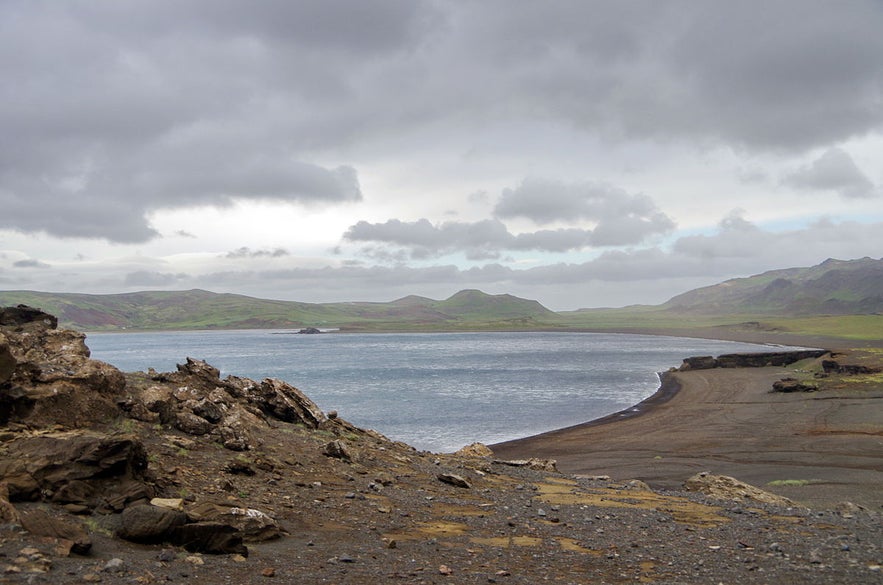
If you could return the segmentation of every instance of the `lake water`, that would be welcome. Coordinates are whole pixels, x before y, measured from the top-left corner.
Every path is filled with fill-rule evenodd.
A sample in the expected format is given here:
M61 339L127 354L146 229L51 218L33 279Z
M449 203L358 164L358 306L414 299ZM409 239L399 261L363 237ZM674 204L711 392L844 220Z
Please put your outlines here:
M188 357L205 360L221 370L222 376L233 374L259 380L269 377L283 379L303 391L324 410L337 410L341 417L361 427L370 428L424 450L447 453L475 441L490 444L581 423L629 408L654 393L660 384L657 373L678 365L687 356L770 350L765 346L730 342L641 335L579 333L471 333L345 334L300 335L264 330L91 334L86 339L94 358L110 363L125 371L172 371Z

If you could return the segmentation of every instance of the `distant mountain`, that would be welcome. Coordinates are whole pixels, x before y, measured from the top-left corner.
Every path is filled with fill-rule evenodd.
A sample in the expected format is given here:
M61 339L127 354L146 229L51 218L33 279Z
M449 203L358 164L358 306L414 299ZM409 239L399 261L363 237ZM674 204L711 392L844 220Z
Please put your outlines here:
M22 304L38 307L57 316L62 326L86 331L172 329L210 329L336 327L350 330L515 329L551 325L558 315L537 302L508 295L491 295L475 290L464 290L442 301L412 295L389 303L356 302L317 304L260 299L241 295L214 293L202 290L185 291L161 291L103 295L22 291L0 291L0 306Z
M339 328L349 331L430 331L564 329L599 330L631 330L635 328L679 328L807 316L883 314L883 260L867 258L848 261L830 259L814 267L776 270L745 278L738 278L678 295L662 305L628 307L620 309L592 309L555 313L536 301L505 294L492 295L476 290L463 290L442 301L413 295L390 302L354 302L318 304L260 299L241 295L214 293L202 290L95 295L22 291L0 291L0 305L28 304L56 315L62 326L87 331L274 328L278 329ZM874 336L875 325L864 324L866 335Z
M659 308L671 311L710 314L745 314L789 316L864 314L883 313L883 259L866 258L848 261L829 259L816 266L771 271L745 278L732 279L713 286L696 289L674 297Z

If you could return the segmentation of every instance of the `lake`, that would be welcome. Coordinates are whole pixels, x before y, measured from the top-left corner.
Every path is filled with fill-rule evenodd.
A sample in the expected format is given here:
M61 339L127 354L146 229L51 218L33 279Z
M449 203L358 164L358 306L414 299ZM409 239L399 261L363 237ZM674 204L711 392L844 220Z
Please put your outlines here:
M631 407L654 393L659 385L658 373L679 364L687 356L770 350L768 346L709 340L623 334L524 332L515 333L299 334L264 330L89 334L86 341L94 358L110 363L125 371L172 371L188 357L204 360L220 369L223 376L233 374L259 380L269 377L282 379L303 391L324 410L337 410L341 417L361 427L370 428L422 450L449 452L476 441L490 444L585 422Z

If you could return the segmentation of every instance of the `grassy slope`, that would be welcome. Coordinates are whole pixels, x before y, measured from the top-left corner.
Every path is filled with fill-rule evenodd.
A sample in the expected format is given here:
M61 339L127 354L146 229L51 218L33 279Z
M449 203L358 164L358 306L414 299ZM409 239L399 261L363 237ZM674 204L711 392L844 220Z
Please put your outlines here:
M0 292L0 305L26 304L38 307L57 316L63 326L90 331L114 330L181 329L338 327L353 330L472 330L529 329L555 326L557 315L536 302L506 295L488 295L479 291L463 291L441 302L414 296L389 303L340 303L316 304L268 300L229 294L217 294L199 290L179 292L149 292L109 295L60 294L21 291Z
M777 270L683 293L660 306L635 306L617 309L591 309L554 313L537 302L508 295L489 295L477 290L464 290L442 301L412 295L389 303L360 302L316 304L270 300L196 290L177 292L146 292L112 295L58 294L23 291L0 291L0 306L22 303L41 308L58 316L63 326L90 331L133 329L184 329L336 327L350 331L568 330L665 332L675 334L690 332L699 336L806 335L866 341L883 340L883 315L873 309L880 301L883 260L865 259L850 261L829 260L815 267ZM871 309L842 314L843 305L836 302L863 300ZM816 307L814 314L800 314L808 306ZM793 311L785 309L797 302L798 308ZM837 315L817 307L833 308Z

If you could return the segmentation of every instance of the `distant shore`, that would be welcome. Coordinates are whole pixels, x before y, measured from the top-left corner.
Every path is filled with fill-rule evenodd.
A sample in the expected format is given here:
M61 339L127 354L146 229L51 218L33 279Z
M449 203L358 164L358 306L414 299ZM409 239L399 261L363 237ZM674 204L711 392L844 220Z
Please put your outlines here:
M690 475L704 470L729 475L811 505L830 506L845 499L879 511L883 505L883 444L880 440L880 409L869 404L883 404L883 388L857 395L846 390L825 390L824 401L815 393L782 394L769 392L773 382L789 375L791 367L721 369L666 373L657 393L632 408L585 423L533 436L491 445L496 456L505 459L540 458L557 460L559 469L567 473L641 479L658 488L678 489ZM800 345L834 349L845 346L843 339L803 338ZM752 339L742 337L737 341L770 342L769 336L759 335ZM778 337L773 343L795 343Z

